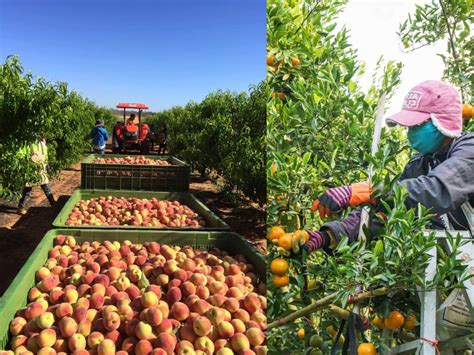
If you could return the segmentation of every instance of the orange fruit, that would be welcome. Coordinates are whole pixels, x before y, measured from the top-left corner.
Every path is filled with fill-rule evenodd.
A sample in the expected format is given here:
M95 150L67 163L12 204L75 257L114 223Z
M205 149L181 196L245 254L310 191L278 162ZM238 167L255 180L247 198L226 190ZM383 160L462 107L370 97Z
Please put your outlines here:
M304 328L299 328L297 332L297 334L300 339L304 338L305 334L305 332Z
M278 92L277 95L280 100L284 100L285 98L285 96L283 92Z
M401 327L404 323L405 320L403 315L400 312L396 311L391 311L388 318L385 318L384 323L385 327L392 331L397 329Z
M301 62L299 58L297 57L293 57L291 61L292 61L292 65L294 66L298 66Z
M289 266L288 262L285 259L281 258L275 258L271 263L270 268L273 273L277 275L283 276L284 275L288 272Z
M274 63L274 59L275 59L274 55L268 55L266 58L266 64L270 66L272 66Z
M358 346L358 350L357 354L360 355L376 355L377 353L376 349L374 345L370 343L363 343Z
M271 175L274 175L277 171L278 166L276 162L274 162L271 167Z
M372 321L372 324L380 329L383 329L385 327L384 320L383 318L379 318L377 314L376 314Z
M284 229L280 226L274 226L270 228L267 238L272 241L273 240L277 240L282 236L286 233L285 232Z
M468 103L464 103L462 106L462 116L464 119L468 119L474 116L474 109L472 105Z
M405 320L403 326L406 330L411 330L415 328L416 324L415 325L416 317L413 315L408 315Z
M281 247L286 250L292 250L292 241L293 237L291 233L284 233L278 240L278 246Z
M305 242L308 242L309 238L309 234L306 231L302 230L298 230L293 233L294 236L299 238L301 234L304 238Z
M289 279L288 275L284 275L282 276L278 275L274 275L273 278L273 283L275 287L283 287L288 285L289 283Z

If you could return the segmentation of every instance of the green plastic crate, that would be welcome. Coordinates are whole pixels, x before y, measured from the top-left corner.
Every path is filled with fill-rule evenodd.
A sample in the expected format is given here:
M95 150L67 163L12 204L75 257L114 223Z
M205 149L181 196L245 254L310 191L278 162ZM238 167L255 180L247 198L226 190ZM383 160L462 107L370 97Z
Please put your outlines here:
M132 191L91 190L76 189L53 222L53 226L58 228L103 229L135 229L145 230L149 229L158 230L176 230L180 231L193 230L207 230L222 231L231 229L227 224L210 210L192 194L183 192L154 192ZM150 198L154 197L160 200L176 200L190 208L204 218L207 225L198 229L189 227L159 227L137 226L72 226L66 225L67 219L76 203L80 201L101 196L131 197L146 198Z
M182 246L189 245L202 250L206 250L215 247L233 254L241 254L255 267L255 273L260 280L265 281L266 263L262 255L257 252L252 245L239 235L231 232L199 232L189 233L170 231L133 231L103 230L57 229L53 229L46 234L33 252L0 300L0 349L5 349L9 339L9 323L14 318L16 311L27 304L27 297L29 289L35 285L35 272L42 267L48 258L48 252L53 247L54 237L61 234L74 236L79 243L86 241L118 241L129 240L135 243L142 243L148 241L156 241L161 244L178 245Z
M98 157L125 157L126 155L109 154L105 155L101 155L91 154L84 159L81 164L81 188L86 189L134 190L155 191L170 191L183 192L189 190L190 176L190 166L175 157L147 155L146 158L153 160L165 160L173 165L167 166L133 165L131 164L97 164L93 161Z

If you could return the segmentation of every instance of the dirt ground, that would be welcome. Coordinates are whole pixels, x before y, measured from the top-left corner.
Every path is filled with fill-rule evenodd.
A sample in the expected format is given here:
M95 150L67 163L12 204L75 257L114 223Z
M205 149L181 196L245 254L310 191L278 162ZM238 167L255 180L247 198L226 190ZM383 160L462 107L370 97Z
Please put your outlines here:
M31 254L45 233L52 228L52 222L75 189L80 187L80 162L68 169L62 171L59 178L51 180L51 186L57 201L56 206L50 207L40 187L35 187L27 204L28 210L26 215L21 216L16 213L17 201L11 202L0 199L0 296L2 295L27 259ZM232 230L246 237L257 249L264 253L266 248L265 237L265 211L256 204L244 202L238 206L227 201L224 196L211 181L201 179L196 176L191 176L191 182L190 191L216 214L229 224Z

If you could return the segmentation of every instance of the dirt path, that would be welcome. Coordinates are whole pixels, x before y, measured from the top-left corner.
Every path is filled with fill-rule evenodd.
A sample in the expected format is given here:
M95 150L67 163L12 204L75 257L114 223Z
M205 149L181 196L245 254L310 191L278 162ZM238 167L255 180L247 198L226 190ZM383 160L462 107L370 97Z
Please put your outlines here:
M61 173L58 179L53 179L51 185L54 195L58 200L55 206L50 207L40 187L34 188L30 199L27 204L28 210L27 214L23 216L16 214L17 202L11 202L0 199L0 297L31 254L45 233L52 228L51 223L62 208L74 190L80 187L80 162ZM226 201L215 185L209 181L202 181L193 175L190 191L216 214L229 224L232 230L246 237L259 250L265 253L265 211L254 204L248 203L238 206Z

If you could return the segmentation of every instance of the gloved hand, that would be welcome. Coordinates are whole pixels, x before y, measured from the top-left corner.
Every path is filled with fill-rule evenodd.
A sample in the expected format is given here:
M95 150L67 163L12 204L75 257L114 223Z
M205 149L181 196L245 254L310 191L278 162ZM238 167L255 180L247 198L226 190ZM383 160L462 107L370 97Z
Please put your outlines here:
M370 198L372 191L371 186L366 182L359 183L355 183L351 185L338 187L329 189L320 196L313 204L311 211L314 212L318 209L321 218L331 217L333 213L338 213L350 206L353 207L365 202L371 202Z
M309 236L309 240L301 247L309 254L316 250L327 247L330 245L330 238L328 233L324 231L307 231L307 232Z

